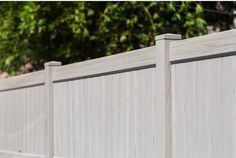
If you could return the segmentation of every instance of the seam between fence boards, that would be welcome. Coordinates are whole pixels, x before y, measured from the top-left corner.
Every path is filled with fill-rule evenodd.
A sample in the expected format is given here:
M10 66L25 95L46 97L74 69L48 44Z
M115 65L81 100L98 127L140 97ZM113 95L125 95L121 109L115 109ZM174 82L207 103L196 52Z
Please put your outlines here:
M13 88L1 89L0 88L0 92L11 91L12 90L16 90L20 89L27 88L35 87L44 85L44 83L37 83L39 84L35 84L23 86Z
M192 62L196 61L207 60L217 58L221 58L230 56L234 56L236 55L236 51L231 51L233 52L220 53L222 54L216 54L204 56L195 57L183 59L176 60L170 61L172 65L173 64L178 64Z
M149 65L148 65L136 67L125 69L111 71L99 73L95 74L87 75L76 77L71 78L59 79L57 80L56 78L53 82L53 83L57 83L69 81L78 80L89 78L92 78L97 77L110 75L122 73L127 72L140 70L145 69L152 68L156 67L156 64L151 64Z

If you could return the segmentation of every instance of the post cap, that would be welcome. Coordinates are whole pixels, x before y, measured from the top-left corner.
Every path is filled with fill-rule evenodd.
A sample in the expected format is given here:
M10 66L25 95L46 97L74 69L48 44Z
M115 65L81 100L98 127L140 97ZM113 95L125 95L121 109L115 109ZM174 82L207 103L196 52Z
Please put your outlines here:
M163 34L161 35L155 36L155 39L156 41L161 40L178 40L182 39L182 36L179 34L165 33L167 34Z
M51 62L44 63L44 65L45 67L50 66L61 66L61 62L55 61L49 61Z

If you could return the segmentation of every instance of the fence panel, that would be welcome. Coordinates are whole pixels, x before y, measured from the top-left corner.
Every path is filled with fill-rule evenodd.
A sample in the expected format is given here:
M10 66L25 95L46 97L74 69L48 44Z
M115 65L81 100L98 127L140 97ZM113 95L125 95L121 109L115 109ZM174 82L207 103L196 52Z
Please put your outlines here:
M173 137L173 158L221 158L223 157L232 158L236 157L236 126L235 122L236 118L236 55L236 30L226 32L180 41L172 42L172 91L172 105L173 109L172 113Z
M0 95L1 104L0 109L0 158L8 157L12 157L22 155L33 157L44 157L45 148L44 150L45 142L45 112L44 95L43 97L44 90L43 86L39 86L35 87L32 87L13 90L1 92Z
M225 157L232 158L236 156L235 150L236 134L236 127L235 123L236 115L236 58L234 55L233 57L229 57L213 59L175 65L172 72L173 78L173 108L174 144L175 158L220 158Z
M46 132L45 123L45 91L43 83L44 81L44 76L43 71L40 71L32 73L19 76L1 80L0 85L0 157L3 158L15 157L36 158L45 157L45 130Z
M143 157L147 157L152 158L157 157L157 139L158 135L156 123L156 90L157 83L156 58L156 47L154 46L123 54L107 57L85 62L54 68L53 74L54 86L54 116L55 157L68 157L87 158L92 157L103 158L128 157L126 158Z
M129 158L138 158L145 157L154 158L156 150L155 151L156 145L155 138L157 134L155 126L156 118L156 99L155 95L156 73L155 68L146 69L121 73L97 77L78 80L56 83L54 84L55 112L55 157L70 157L83 158L87 157L106 158L118 157Z

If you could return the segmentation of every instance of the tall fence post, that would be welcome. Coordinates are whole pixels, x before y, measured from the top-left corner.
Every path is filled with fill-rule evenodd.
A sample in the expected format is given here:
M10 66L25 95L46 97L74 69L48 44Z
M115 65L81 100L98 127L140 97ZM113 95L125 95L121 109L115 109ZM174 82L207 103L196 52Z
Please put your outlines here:
M53 97L53 81L52 79L53 67L62 65L61 64L61 62L52 61L44 64L45 70L45 88L46 112L46 147L45 145L46 151L46 158L53 158L54 154L54 116Z
M178 40L181 39L181 35L175 34L162 34L164 35L157 36L155 37L157 50L157 62L156 60L157 73L157 123L158 139L157 137L158 148L157 157L160 158L172 158L172 115L171 94L171 66L169 56L170 51L169 48L170 41L174 40Z

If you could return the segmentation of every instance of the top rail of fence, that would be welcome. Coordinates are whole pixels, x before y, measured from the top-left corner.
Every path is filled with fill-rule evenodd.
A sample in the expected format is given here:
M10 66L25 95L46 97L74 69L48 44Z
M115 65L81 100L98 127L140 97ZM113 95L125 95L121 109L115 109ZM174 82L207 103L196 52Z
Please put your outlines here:
M40 71L38 71L30 73L8 78L0 80L0 92L3 91L18 89L22 88L36 86L45 84L44 83L44 71L42 70Z
M55 67L53 70L53 81L55 82L59 82L61 81L74 79L85 78L96 76L104 75L112 73L116 73L125 71L129 71L133 69L141 69L143 68L155 66L156 58L156 47L154 46L136 50L125 53L123 53L106 57L86 61L67 65L59 67Z
M236 29L232 30L231 30L218 33L214 33L202 36L187 39L183 40L177 40L170 43L170 53L171 51L170 58L171 62L174 63L186 62L190 61L201 60L210 58L221 57L231 55L236 55Z

